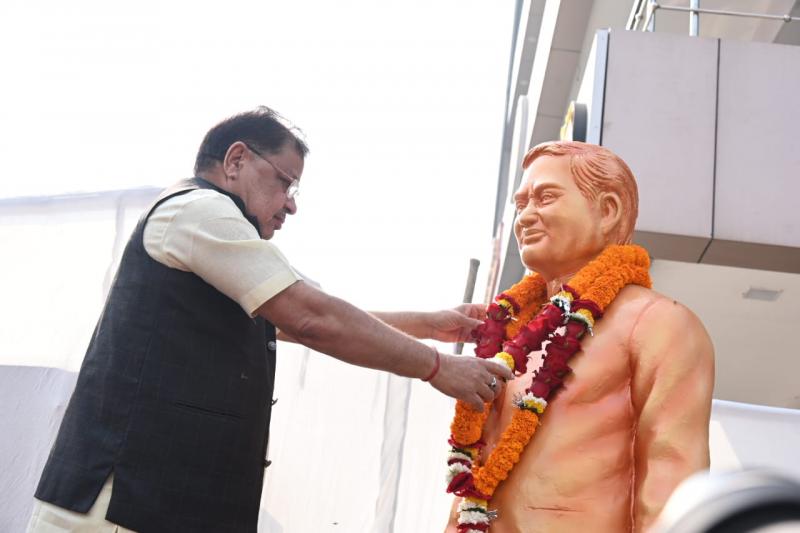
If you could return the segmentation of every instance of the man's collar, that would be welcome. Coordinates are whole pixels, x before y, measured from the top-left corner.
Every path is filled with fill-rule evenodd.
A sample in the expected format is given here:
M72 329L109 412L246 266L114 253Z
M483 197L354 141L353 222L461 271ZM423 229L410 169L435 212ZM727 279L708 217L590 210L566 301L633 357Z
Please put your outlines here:
M248 214L244 201L238 196L221 188L213 183L199 176L195 176L188 181L192 182L200 188L201 188L214 190L229 197L239 209L243 215L256 229L260 236L260 226L256 218Z

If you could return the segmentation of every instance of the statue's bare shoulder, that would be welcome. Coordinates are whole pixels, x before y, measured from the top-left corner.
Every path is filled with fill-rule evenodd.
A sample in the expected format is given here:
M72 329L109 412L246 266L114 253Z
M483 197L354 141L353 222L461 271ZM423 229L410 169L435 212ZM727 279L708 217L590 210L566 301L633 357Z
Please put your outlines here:
M666 342L682 344L692 341L701 344L707 344L713 353L708 335L702 323L695 313L684 304L670 297L645 287L631 285L624 288L606 313L605 320L624 323L624 332L629 335L629 346L634 353L639 353L650 344L653 349L658 342Z
M697 315L685 305L652 289L630 285L621 291L617 301L609 309L608 318L614 317L625 325L626 344L629 350L632 375L632 392L634 404L643 404L648 396L655 390L660 390L664 393L682 388L688 380L694 384L691 388L702 397L710 395L714 379L714 350L709 335Z

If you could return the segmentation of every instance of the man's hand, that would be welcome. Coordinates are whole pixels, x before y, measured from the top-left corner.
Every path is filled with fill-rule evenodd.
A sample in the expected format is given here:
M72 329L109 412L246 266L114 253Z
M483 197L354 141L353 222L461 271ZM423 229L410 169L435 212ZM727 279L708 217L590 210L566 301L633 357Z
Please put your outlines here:
M431 329L430 338L443 342L468 342L473 340L470 335L471 331L482 323L486 316L486 306L482 304L463 304L453 309L428 313L428 325Z
M513 379L513 374L506 366L475 357L440 354L440 369L431 381L432 385L441 392L447 395L467 402L476 410L481 412L485 402L492 402L506 380ZM489 386L494 382L494 387Z

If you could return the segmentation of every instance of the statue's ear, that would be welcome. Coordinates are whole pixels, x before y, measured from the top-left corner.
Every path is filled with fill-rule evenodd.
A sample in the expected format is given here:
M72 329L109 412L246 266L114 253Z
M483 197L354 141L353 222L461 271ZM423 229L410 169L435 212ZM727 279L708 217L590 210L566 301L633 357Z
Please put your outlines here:
M609 242L617 238L614 234L620 223L623 217L622 208L622 202L619 195L614 192L602 192L598 198L601 218L600 223L600 228L604 237Z

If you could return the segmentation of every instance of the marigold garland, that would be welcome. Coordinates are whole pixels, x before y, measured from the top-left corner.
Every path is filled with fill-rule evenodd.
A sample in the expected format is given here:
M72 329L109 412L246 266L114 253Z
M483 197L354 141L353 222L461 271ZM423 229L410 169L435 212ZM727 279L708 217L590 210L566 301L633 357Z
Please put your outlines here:
M546 298L546 283L542 277L537 275L528 275L521 282L513 286L504 293L520 302L521 310L517 317L517 321L512 321L508 324L507 331L507 337L511 338L515 337L523 326L529 323L540 310L539 305L543 302ZM532 305L535 301L538 305Z
M494 491L501 481L505 480L527 444L535 432L539 419L537 414L526 409L518 409L512 419L508 429L503 433L500 440L495 448L490 454L485 466L474 468L475 487L483 494L492 495Z
M607 247L598 257L583 267L546 305L546 281L537 274L530 275L497 297L487 310L487 320L472 333L476 338L476 355L505 365L519 375L527 371L528 353L539 350L548 339L542 364L535 372L525 395L514 400L515 410L509 425L483 465L479 464L483 443L480 438L492 404L486 404L483 412L478 413L464 402L458 401L451 429L451 449L448 459L448 491L465 498L459 506L458 533L486 532L497 513L488 509L489 501L497 487L507 477L535 432L547 404L571 370L567 361L580 350L580 339L586 331L592 332L594 324L626 284L635 284L650 287L649 256L643 248L632 245L613 245ZM555 334L556 328L566 326L563 334Z
M460 443L474 443L480 440L483 426L489 413L490 404L485 404L483 412L477 412L464 402L457 402L456 407L456 414L451 425L451 434L454 440Z

